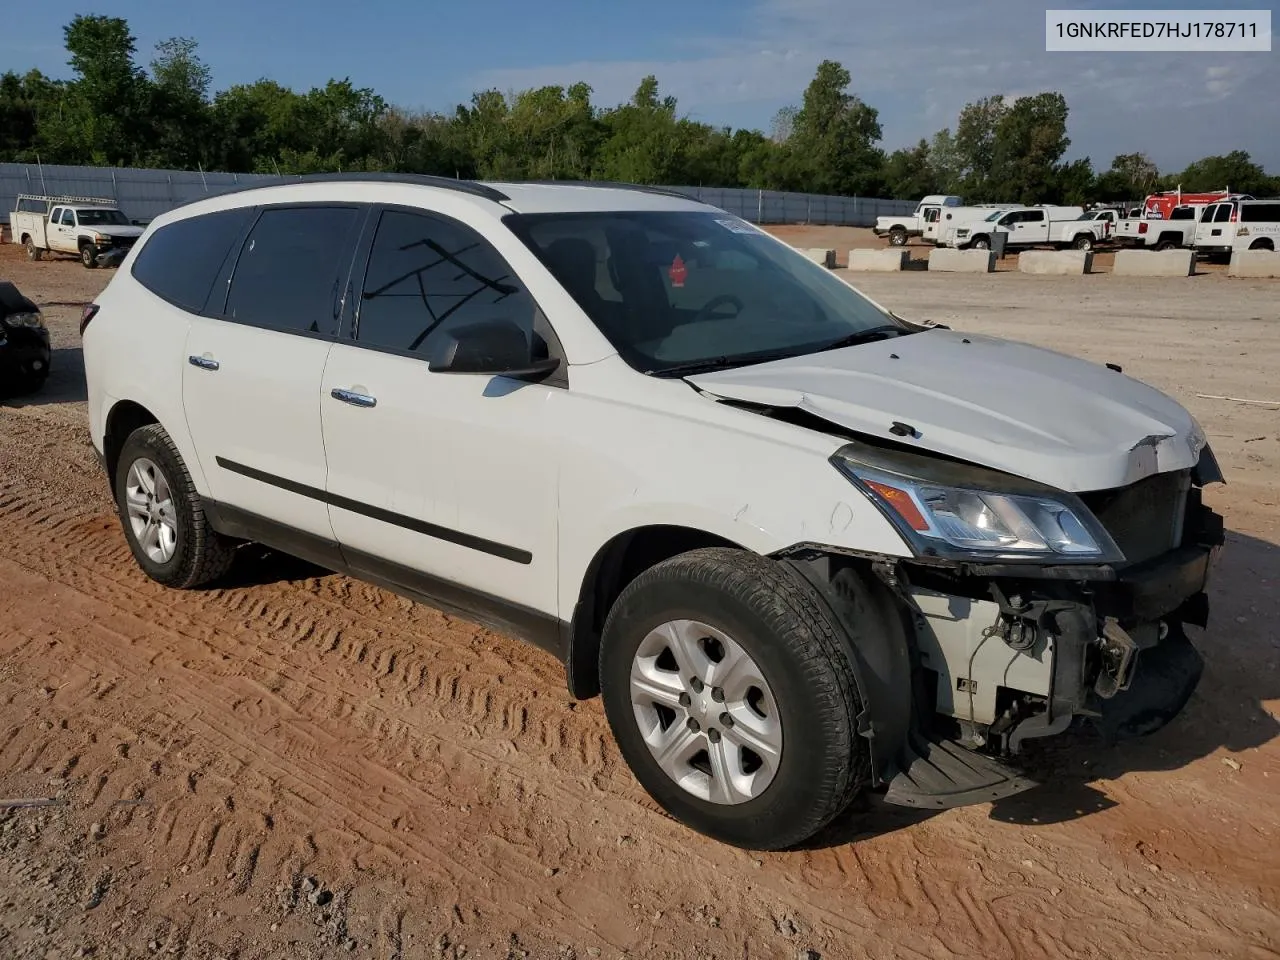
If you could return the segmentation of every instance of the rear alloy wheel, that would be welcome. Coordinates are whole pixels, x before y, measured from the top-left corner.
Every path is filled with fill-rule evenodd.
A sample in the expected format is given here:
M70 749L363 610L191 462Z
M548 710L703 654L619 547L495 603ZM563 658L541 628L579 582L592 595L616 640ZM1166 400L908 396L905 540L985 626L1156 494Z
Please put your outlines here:
M91 244L85 244L80 251L80 258L83 265L87 268L92 269L98 267L97 260L98 252L96 247Z
M235 543L212 529L189 474L168 433L156 423L135 430L125 442L116 470L115 489L118 513L134 558L149 577L169 587L190 588L220 577L230 568Z
M39 261L42 257L43 251L35 245L32 239L28 238L25 243L25 248L27 257L31 262Z
M740 847L781 850L806 840L842 811L870 779L870 751L855 731L861 707L845 639L806 581L782 564L746 551L716 548L691 551L654 566L626 587L610 612L601 645L600 672L605 709L620 750L641 784L668 813L700 832Z
M902 246L906 245L908 238L907 231L902 226L894 226L889 232L889 241L892 246Z
M1158 252L1161 252L1174 249L1179 245L1172 241L1163 241L1156 244L1154 249Z

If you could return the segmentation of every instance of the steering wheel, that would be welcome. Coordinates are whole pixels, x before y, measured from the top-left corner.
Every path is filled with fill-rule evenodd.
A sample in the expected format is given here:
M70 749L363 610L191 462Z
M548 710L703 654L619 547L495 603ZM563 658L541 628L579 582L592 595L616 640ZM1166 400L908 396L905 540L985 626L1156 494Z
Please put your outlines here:
M719 308L730 304L735 308L733 316L735 317L741 313L744 308L744 304L737 296L730 294L722 294L714 297L705 304L692 319L689 323L696 323L708 318Z

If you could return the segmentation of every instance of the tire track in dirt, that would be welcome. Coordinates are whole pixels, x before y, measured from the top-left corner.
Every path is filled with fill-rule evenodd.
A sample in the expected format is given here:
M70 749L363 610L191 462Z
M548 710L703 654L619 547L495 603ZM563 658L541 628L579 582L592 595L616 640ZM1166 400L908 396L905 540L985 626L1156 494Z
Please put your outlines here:
M0 767L22 778L69 779L109 831L142 836L161 872L176 873L190 890L217 884L226 902L286 901L292 917L307 909L299 886L309 873L345 877L347 913L387 876L406 884L372 911L368 935L391 953L415 936L405 908L428 891L433 903L461 903L467 927L509 923L524 932L681 955L693 936L715 954L774 955L780 946L772 924L786 918L824 947L824 956L1087 956L1141 953L1176 955L1190 943L1230 953L1244 932L1254 943L1276 918L1274 903L1243 901L1229 886L1189 906L1167 889L1153 902L1136 893L1133 867L1100 848L1087 829L1029 851L1023 833L966 810L847 846L755 858L706 842L653 813L617 760L596 703L567 709L558 664L499 636L343 577L310 575L279 582L178 594L154 586L135 570L102 489L52 446L40 462L8 456L31 427L0 418L0 550L2 577L41 604L2 601L0 640L4 663L36 664L56 651L35 693L14 693L13 706L42 721L4 728ZM1125 785L1126 802L1169 819L1140 786ZM147 934L180 946L194 936L189 924ZM660 922L628 907L658 904ZM444 912L433 920L455 930L462 921ZM719 926L699 920L710 902ZM152 903L172 905L174 897L155 891ZM1021 854L1037 866L1010 870Z

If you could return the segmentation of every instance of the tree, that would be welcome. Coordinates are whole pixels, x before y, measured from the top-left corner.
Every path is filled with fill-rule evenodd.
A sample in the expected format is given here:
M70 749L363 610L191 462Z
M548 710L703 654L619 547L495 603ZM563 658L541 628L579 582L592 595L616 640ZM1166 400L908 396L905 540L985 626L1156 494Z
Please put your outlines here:
M1253 162L1249 154L1238 149L1223 156L1209 156L1191 163L1178 179L1183 191L1200 192L1228 189L1235 192L1266 196L1276 191L1278 185L1275 179L1268 176L1261 166Z
M682 132L676 118L676 99L670 96L660 98L657 78L651 75L642 80L630 102L605 112L601 119L606 132L598 157L598 175L604 179L650 184L670 183L682 178Z
M838 62L827 60L819 64L814 78L806 89L801 107L794 117L794 129L786 144L791 154L787 175L794 189L850 195L876 195L882 188L883 153L876 145L883 136L877 111L846 90L852 80L850 73Z
M1160 174L1155 164L1143 153L1116 155L1112 162L1110 168L1098 177L1095 190L1100 199L1115 201L1132 201L1142 199L1157 188L1160 180Z
M885 163L883 178L890 196L899 199L916 199L941 190L939 179L931 160L929 141L921 139L915 147L910 149L900 149L889 155Z
M206 167L213 158L209 136L211 129L211 117L207 98L211 77L210 71L196 53L197 42L188 38L177 37L159 42L151 65L150 114L155 133L144 161L150 166L188 168L198 164Z
M991 165L986 194L998 202L1010 201L1030 204L1041 202L1053 192L1059 177L1058 164L1070 143L1066 133L1068 106L1061 93L1042 93L1034 96L1022 97L1001 113L995 128Z
M997 144L997 131L1008 110L1001 94L966 105L960 112L953 141L954 171L956 180L952 186L971 198L990 197L993 190Z

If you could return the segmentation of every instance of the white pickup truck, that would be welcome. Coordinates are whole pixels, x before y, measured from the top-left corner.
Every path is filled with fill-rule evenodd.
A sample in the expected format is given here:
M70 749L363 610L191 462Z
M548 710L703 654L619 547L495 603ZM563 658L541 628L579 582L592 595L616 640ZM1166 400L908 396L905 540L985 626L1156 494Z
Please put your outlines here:
M1117 224L1114 239L1118 245L1129 247L1144 247L1160 251L1181 247L1190 247L1193 243L1197 224L1207 204L1185 204L1171 208L1168 218L1150 218L1144 217L1123 219Z
M144 227L132 224L110 199L35 195L18 195L16 208L10 215L11 237L25 246L28 258L33 261L41 259L45 252L75 255L88 268L120 262L144 231Z
M998 210L982 218L956 222L940 236L940 245L962 249L990 249L994 233L1005 233L1005 249L1010 251L1037 246L1052 246L1060 249L1071 248L1088 251L1108 238L1114 218L1112 211L1094 211L1087 213L1080 206L1035 206Z
M921 236L925 233L927 224L937 223L939 213L943 208L958 207L962 204L962 198L954 195L928 195L921 200L911 215L878 216L872 232L878 237L887 236L892 246L904 246L910 237Z

